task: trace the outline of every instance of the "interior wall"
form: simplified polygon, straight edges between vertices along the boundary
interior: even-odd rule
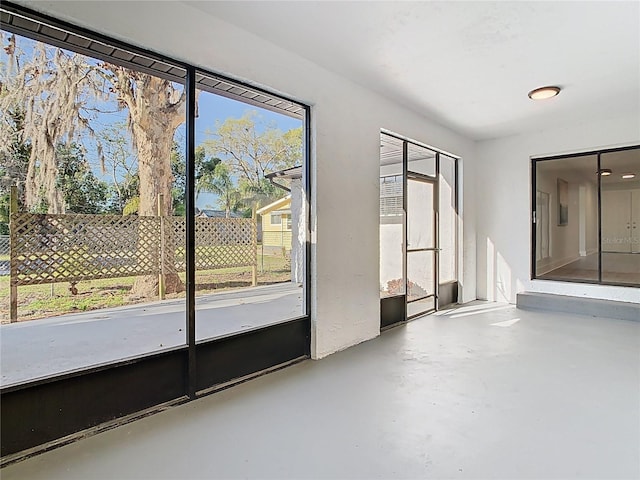
[[[550,213],[549,218],[549,257],[538,262],[538,275],[567,264],[579,258],[580,231],[579,212],[579,190],[580,184],[572,181],[568,181],[568,199],[569,205],[567,225],[559,225],[559,212],[557,207],[558,201],[557,184],[558,176],[550,172],[544,172],[543,168],[539,168],[537,177],[537,190],[549,194]]]
[[[578,152],[640,143],[640,111],[638,115],[594,120],[567,128],[548,130],[478,142],[478,164],[483,166],[476,170],[477,240],[477,275],[478,297],[490,300],[502,300],[514,303],[518,292],[531,291],[617,300],[640,303],[638,288],[594,285],[543,280],[531,280],[530,264],[531,246],[530,214],[531,192],[531,158]]]
[[[181,2],[65,2],[40,1],[20,3],[93,30],[201,67],[261,86],[312,106],[312,222],[312,357],[319,358],[379,335],[379,153],[380,129],[385,128],[461,156],[461,177],[473,178],[475,143],[371,91],[243,30],[201,12]],[[464,229],[460,247],[462,252],[461,299],[466,302],[475,298],[475,225],[472,204],[475,197],[473,182],[461,180]]]

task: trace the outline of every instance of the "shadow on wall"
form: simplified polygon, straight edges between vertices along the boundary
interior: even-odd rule
[[[512,268],[505,258],[496,248],[492,240],[486,237],[486,246],[484,254],[478,256],[478,270],[486,272],[485,283],[485,292],[482,291],[482,281],[479,282],[478,298],[490,301],[515,303],[517,293],[524,291],[524,285],[512,274]]]

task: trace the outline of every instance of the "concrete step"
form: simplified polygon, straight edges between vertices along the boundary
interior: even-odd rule
[[[580,297],[567,296],[554,294],[531,292],[518,293],[516,303],[518,308],[537,310],[544,310],[569,313],[582,315],[597,316],[626,320],[640,321],[640,303],[635,303]]]

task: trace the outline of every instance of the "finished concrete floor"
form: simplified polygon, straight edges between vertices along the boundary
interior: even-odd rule
[[[84,479],[340,478],[384,479],[407,478],[503,479],[640,478],[640,322],[519,310],[510,305],[476,304],[422,318],[388,331],[380,337],[318,361],[307,361],[215,394],[71,444],[2,469],[2,479]]]

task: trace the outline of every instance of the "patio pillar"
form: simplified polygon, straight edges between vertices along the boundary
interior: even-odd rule
[[[257,234],[258,226],[256,209],[255,204],[252,208],[252,220],[255,231],[254,235],[252,237],[252,250],[255,256],[254,258],[254,262],[251,268],[252,282],[252,286],[257,286]]]
[[[305,274],[304,269],[305,236],[306,228],[306,205],[304,201],[305,197],[302,185],[302,182],[300,178],[291,180],[291,227],[292,231],[291,258],[291,281],[294,283],[303,283]]]

